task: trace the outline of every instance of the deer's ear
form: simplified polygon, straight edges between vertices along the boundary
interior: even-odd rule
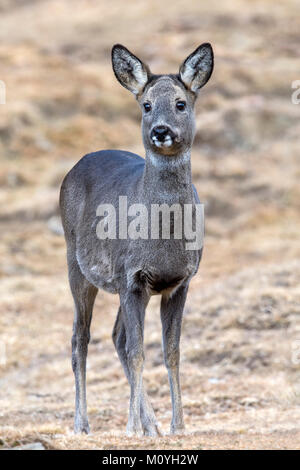
[[[212,74],[214,63],[213,49],[209,43],[204,43],[197,48],[193,53],[188,56],[181,66],[179,72],[180,77],[182,81],[188,89],[197,94],[198,90],[206,84]]]
[[[116,44],[112,49],[112,64],[115,75],[118,80],[121,84],[123,86],[129,90],[137,96],[143,89],[148,81],[151,73],[148,67],[139,59],[134,55],[126,48],[120,44]]]

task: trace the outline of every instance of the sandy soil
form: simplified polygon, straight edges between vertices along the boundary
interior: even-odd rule
[[[6,350],[6,362],[0,365],[0,447],[4,448],[39,441],[48,449],[300,449],[300,191],[299,187],[300,107],[291,103],[291,82],[299,78],[299,50],[300,30],[299,7],[294,0],[270,1],[227,0],[222,2],[175,1],[166,9],[167,2],[143,0],[126,4],[120,1],[73,0],[72,8],[67,0],[0,0],[0,78],[7,86],[7,105],[0,105],[0,310],[0,347]],[[176,71],[181,62],[200,42],[211,41],[217,54],[214,76],[201,94],[197,106],[197,132],[192,158],[194,182],[206,207],[206,236],[204,257],[198,274],[193,280],[185,311],[181,345],[181,375],[186,427],[186,435],[168,436],[171,411],[167,375],[162,361],[159,298],[153,298],[147,312],[145,340],[145,382],[164,433],[164,437],[136,439],[125,437],[129,389],[111,341],[111,333],[118,306],[118,297],[100,292],[95,307],[88,361],[88,409],[92,435],[76,437],[72,431],[74,408],[74,384],[70,361],[73,308],[67,281],[64,240],[60,232],[58,208],[58,192],[63,176],[84,153],[103,148],[124,148],[142,154],[139,110],[133,99],[114,79],[110,63],[110,47],[117,42],[123,43],[150,64],[154,72]]]

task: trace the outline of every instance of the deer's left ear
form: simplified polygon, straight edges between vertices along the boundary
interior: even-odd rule
[[[181,66],[179,72],[180,77],[182,81],[188,89],[190,89],[193,93],[197,94],[200,88],[206,84],[210,77],[212,73],[214,64],[214,60],[213,49],[209,43],[204,43],[197,48],[193,53],[188,56]]]

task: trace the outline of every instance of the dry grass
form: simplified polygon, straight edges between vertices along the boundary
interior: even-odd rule
[[[122,1],[73,0],[72,8],[67,0],[14,1],[0,0],[0,41],[1,79],[7,83],[7,105],[0,107],[0,228],[1,232],[0,255],[0,340],[6,344],[7,364],[0,367],[0,447],[11,447],[24,443],[40,441],[49,449],[125,449],[300,448],[300,368],[292,359],[294,342],[300,339],[300,301],[299,106],[290,104],[291,82],[299,78],[299,18],[296,0],[262,1],[230,0],[222,2],[174,1],[171,8],[158,1],[129,2],[125,9]],[[57,234],[58,190],[63,176],[82,154],[102,148],[123,148],[142,153],[139,111],[131,96],[113,79],[110,63],[110,48],[113,43],[122,42],[149,62],[154,72],[175,71],[181,61],[199,42],[212,41],[216,55],[215,74],[201,94],[197,107],[197,134],[193,151],[193,175],[201,198],[206,204],[206,240],[204,257],[199,273],[193,280],[186,308],[182,339],[182,384],[187,434],[180,436],[138,440],[125,437],[129,389],[114,351],[110,335],[118,305],[118,298],[101,292],[96,303],[88,364],[88,398],[90,422],[93,433],[88,437],[72,435],[74,387],[70,361],[70,340],[72,324],[72,302],[67,283],[64,239]],[[158,298],[152,300],[147,314],[145,380],[163,430],[168,432],[171,410],[166,372],[162,364]]]

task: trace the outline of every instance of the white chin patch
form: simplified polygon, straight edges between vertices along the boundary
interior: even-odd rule
[[[169,137],[168,137],[162,142],[155,138],[152,139],[153,143],[159,148],[170,147],[172,144],[172,139]]]

